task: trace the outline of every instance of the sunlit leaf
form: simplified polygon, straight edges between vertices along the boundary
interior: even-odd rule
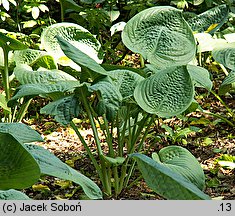
[[[101,45],[97,39],[87,30],[81,26],[78,25],[73,23],[69,23],[63,22],[65,23],[58,23],[50,26],[46,28],[43,32],[41,36],[41,44],[44,49],[57,60],[58,60],[60,64],[67,66],[71,66],[73,68],[77,70],[80,70],[78,66],[72,61],[68,59],[69,60],[65,63],[64,61],[59,61],[60,57],[65,57],[65,55],[61,48],[56,36],[58,36],[74,46],[78,49],[81,50],[87,55],[95,61],[101,64],[103,56],[101,54]]]
[[[159,71],[155,74],[146,79],[138,84],[134,92],[134,96],[136,101],[140,107],[149,113],[156,114],[162,117],[167,117],[177,115],[181,113],[189,107],[193,99],[194,93],[194,89],[192,81],[186,66],[182,66],[180,67],[170,67],[166,69]]]
[[[40,13],[40,11],[38,7],[34,6],[32,9],[31,14],[32,12],[32,16],[35,20],[36,19],[39,17]]]
[[[224,4],[223,4],[208,10],[201,14],[189,20],[188,21],[189,24],[193,31],[199,32],[203,32],[206,31],[212,34],[213,33],[221,27],[226,21],[228,16],[229,10],[228,6]]]
[[[186,64],[192,60],[195,54],[196,48],[195,40],[192,32],[188,24],[184,19],[182,15],[181,11],[169,6],[159,6],[157,7],[153,7],[140,12],[128,21],[123,30],[122,35],[123,42],[131,51],[139,53],[152,64],[160,68],[165,68],[170,65],[175,66]]]

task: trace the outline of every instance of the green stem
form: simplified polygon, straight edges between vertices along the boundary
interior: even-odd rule
[[[132,148],[130,152],[127,153],[130,153],[128,154],[133,153],[135,145],[137,142],[142,131],[145,126],[147,121],[150,116],[150,114],[147,114],[141,121],[135,134],[133,136],[135,137],[131,140],[133,140],[132,143]]]
[[[137,151],[138,153],[142,149],[144,141],[145,141],[148,134],[149,130],[151,126],[154,121],[155,117],[155,115],[152,115],[150,122],[149,122],[142,138],[138,146]],[[126,178],[125,177],[123,187],[127,187],[129,181],[134,171],[135,166],[136,162],[137,161],[133,161],[130,166],[130,169],[128,170]],[[134,143],[132,146],[132,148],[129,154],[133,153],[135,148],[134,149],[135,145]],[[129,163],[129,158],[127,158],[127,163]],[[146,122],[149,117],[149,115],[147,115],[147,117]],[[138,136],[139,138],[139,135]]]
[[[218,114],[211,113],[211,112],[203,110],[205,111],[202,111],[206,114],[216,117],[224,121],[229,125],[233,127],[235,126],[235,124],[230,121],[226,118]]]
[[[60,1],[61,15],[61,22],[64,22],[64,6],[61,0]]]
[[[32,100],[33,99],[31,99],[27,100],[24,104],[23,103],[16,117],[16,121],[19,122],[21,122],[26,113],[29,106]],[[14,122],[14,118],[13,116],[13,120]]]
[[[94,121],[90,107],[90,106],[87,101],[87,99],[83,92],[83,88],[82,90],[81,88],[80,93],[83,103],[84,107],[88,116],[88,118],[90,122],[92,129],[95,141],[97,147],[98,153],[99,156],[103,155],[101,146],[99,138],[97,129]]]
[[[144,59],[142,55],[140,55],[140,60],[141,68],[144,68],[145,66]]]
[[[118,145],[119,151],[119,156],[122,157],[124,153],[123,151],[125,150],[123,150],[124,146],[125,134],[128,122],[128,120],[130,112],[130,106],[128,106],[127,111],[126,118],[122,129],[121,136],[120,136]]]
[[[4,89],[6,96],[6,101],[8,102],[10,98],[10,91],[9,78],[8,63],[8,55],[9,51],[5,48],[7,47],[2,46],[3,51],[4,55],[4,72],[2,74],[3,83]]]
[[[18,0],[18,2],[16,2],[16,22],[18,29],[19,32],[21,32],[21,28],[19,18],[19,12],[21,1],[22,0]]]
[[[229,113],[232,117],[234,115],[233,111],[229,108],[219,95],[217,94],[212,90],[211,91],[211,92],[221,103],[226,109]]]
[[[155,115],[152,115],[151,119],[148,125],[142,138],[141,141],[138,146],[137,151],[138,152],[142,149],[144,141],[145,141],[148,134],[150,128],[155,119]]]
[[[88,155],[97,171],[101,179],[103,179],[100,167],[97,162],[97,161],[92,153],[85,140],[84,139],[76,126],[72,120],[70,123],[70,125],[77,135],[83,145],[85,149],[88,154]]]
[[[83,91],[84,89],[81,88],[80,91],[81,98],[85,109],[88,116],[88,118],[90,122],[94,137],[98,153],[99,159],[100,159],[102,176],[103,177],[102,182],[105,192],[108,196],[111,195],[112,191],[111,190],[111,179],[109,178],[108,171],[109,167],[107,166],[104,158],[98,133],[94,120],[92,113],[92,110]]]
[[[113,157],[115,156],[115,151],[114,153],[113,145],[112,141],[113,141],[111,134],[110,130],[109,132],[109,127],[107,119],[105,114],[104,113],[103,118],[105,127],[106,135],[106,140],[108,145],[110,156]]]
[[[117,166],[114,166],[113,168],[114,182],[115,196],[117,198],[119,194],[119,179],[118,170]]]
[[[138,178],[137,178],[131,183],[125,188],[127,189],[132,188],[135,184],[139,182],[143,177],[141,174]]]
[[[200,51],[198,55],[199,66],[202,66],[202,53]]]

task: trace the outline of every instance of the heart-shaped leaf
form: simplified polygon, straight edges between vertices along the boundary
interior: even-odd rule
[[[207,200],[211,198],[205,194],[200,190],[196,186],[181,175],[162,164],[144,155],[136,153],[130,156],[137,160],[137,164],[148,186],[157,193],[167,199],[174,200]]]
[[[200,165],[199,163],[193,155],[186,149],[182,147],[178,146],[169,146],[160,150],[158,154],[159,158],[160,161],[156,160],[172,170],[180,174],[191,182],[195,185],[201,190],[203,190],[205,185],[205,176],[203,170]]]
[[[192,81],[186,66],[181,66],[177,67],[172,67],[159,71],[155,74],[146,79],[138,84],[134,92],[134,96],[136,101],[140,107],[144,110],[149,113],[156,114],[162,117],[168,117],[180,114],[189,107],[193,99],[194,93],[194,89]]]
[[[101,63],[103,58],[101,50],[101,45],[97,39],[87,30],[81,26],[73,23],[68,23],[65,22],[61,23],[53,24],[44,30],[41,36],[41,44],[43,48],[61,64],[65,66],[70,66],[75,69],[79,71],[79,67],[72,61],[67,58],[65,61],[66,54],[61,49],[56,36],[58,36],[78,49],[81,50],[88,56],[96,62]]]
[[[172,7],[164,6],[160,6],[156,7],[153,7],[140,12],[128,21],[122,33],[122,38],[123,42],[131,51],[139,53],[152,64],[160,68],[165,68],[170,65],[175,66],[186,64],[192,60],[196,52],[196,46],[194,37],[192,32],[188,24],[184,19],[180,10],[178,10]]]

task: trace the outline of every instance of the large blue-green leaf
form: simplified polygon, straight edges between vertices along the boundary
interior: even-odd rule
[[[198,87],[201,87],[206,88],[209,92],[212,88],[212,84],[213,85],[211,80],[210,79],[210,75],[207,69],[198,66],[192,65],[187,65],[187,68],[190,75],[192,79],[195,83],[197,88]]]
[[[69,124],[72,120],[73,118],[77,117],[79,113],[81,108],[80,107],[77,98],[73,95],[69,96],[67,96],[55,101],[51,102],[47,105],[42,108],[41,107],[40,113],[43,114],[47,114],[55,116],[55,120],[61,124],[65,126]]]
[[[219,63],[223,64],[224,66],[229,68],[233,70],[235,70],[235,43],[229,43],[227,44],[222,45],[224,46],[219,46],[215,48],[212,52],[212,55],[215,60]]]
[[[24,124],[20,123],[0,123],[0,133],[7,133],[14,137],[18,142],[23,143],[29,143],[39,141],[39,142],[43,142],[44,141],[43,139],[38,132],[34,130],[28,126]]]
[[[224,4],[218,6],[204,12],[204,13],[198,15],[198,16],[191,18],[193,19],[188,20],[188,22],[193,31],[200,32],[208,31],[208,32],[212,34],[213,33],[217,30],[226,22],[229,12],[229,8]]]
[[[235,71],[231,71],[228,75],[223,81],[219,89],[219,94],[223,95],[224,94],[225,94],[230,91],[230,90],[235,88]]]
[[[17,92],[11,99],[11,101],[18,99],[25,96],[45,95],[47,95],[51,93],[60,92],[64,92],[71,91],[75,88],[80,86],[81,84],[77,81],[58,81],[60,82],[52,83],[44,83],[30,84],[26,84],[19,87]]]
[[[194,93],[194,87],[190,76],[186,66],[181,66],[177,67],[170,67],[166,69],[159,71],[155,74],[146,79],[138,84],[134,92],[134,97],[139,106],[144,110],[149,113],[156,114],[162,117],[168,117],[180,114],[189,107],[193,99]]]
[[[31,49],[25,49],[23,50],[19,50],[14,52],[14,59],[17,66],[21,64],[26,64],[30,66],[37,66],[37,68],[42,67],[49,69],[56,69],[57,67],[52,56],[48,55],[48,53],[44,51]]]
[[[0,200],[30,200],[30,198],[28,196],[21,192],[13,189],[9,189],[11,190],[0,190]]]
[[[24,148],[22,144],[17,141],[11,134],[5,133],[0,132],[0,174],[1,172],[0,179],[0,190],[15,189],[21,189],[29,187],[38,181],[40,177],[40,170],[38,164],[28,151]]]
[[[144,77],[143,77],[136,73],[132,71],[128,70],[124,70],[118,69],[120,70],[115,70],[109,71],[109,72],[114,80],[113,81],[114,85],[117,87],[123,98],[124,99],[128,98],[132,96],[133,96],[134,90],[136,86],[139,82],[144,80]]]
[[[35,84],[39,83],[52,84],[59,81],[76,81],[76,79],[72,76],[60,70],[55,69],[53,70],[49,70],[45,69],[37,71],[32,70],[32,69],[29,65],[20,65],[16,67],[15,66],[14,73],[15,75],[17,80],[22,84]]]
[[[73,45],[62,38],[61,37],[57,37],[59,43],[61,48],[67,57],[77,64],[81,66],[83,66],[99,74],[106,75],[108,75],[108,72],[102,67],[93,59],[88,55],[85,53],[84,52],[83,48],[82,51],[74,46]]]
[[[102,197],[102,193],[98,186],[91,180],[77,171],[73,169],[66,164],[61,161],[51,153],[47,150],[42,147],[35,145],[27,144],[26,147],[28,150],[33,156],[38,163],[40,167],[41,173],[72,181],[80,185],[83,189],[87,196],[91,199],[101,199]]]
[[[174,200],[208,200],[211,198],[205,194],[196,186],[187,179],[180,174],[167,167],[144,155],[136,153],[130,156],[137,160],[137,164],[148,186],[157,193],[167,199]]]
[[[100,92],[101,97],[98,104],[96,109],[97,109],[98,114],[101,115],[106,114],[107,118],[110,120],[114,119],[123,99],[121,94],[117,86],[116,87],[110,78],[104,78],[88,88],[91,91],[96,91]]]
[[[178,146],[169,146],[160,150],[158,154],[159,158],[159,160],[155,160],[158,162],[176,172],[180,174],[191,182],[195,185],[201,190],[203,190],[205,186],[205,176],[203,170],[200,165],[199,163],[193,155],[186,149],[182,147]],[[153,155],[157,156],[157,153],[153,153]]]
[[[97,39],[87,30],[81,26],[73,23],[62,22],[60,23],[54,24],[46,28],[43,32],[41,36],[41,44],[44,49],[52,56],[57,60],[60,65],[69,66],[79,71],[79,67],[74,62],[67,58],[67,54],[62,51],[65,51],[61,49],[56,36],[58,36],[78,49],[83,51],[86,55],[93,59],[96,62],[101,63],[104,56],[100,55],[101,51],[101,45]]]
[[[131,51],[139,53],[152,64],[160,68],[165,68],[169,66],[175,66],[182,65],[186,64],[192,60],[196,52],[196,46],[194,37],[192,32],[188,24],[184,19],[182,15],[181,11],[169,6],[160,6],[156,7],[153,7],[140,12],[128,21],[122,33],[122,38],[124,43]]]

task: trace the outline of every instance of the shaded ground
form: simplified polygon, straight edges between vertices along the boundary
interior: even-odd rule
[[[220,119],[200,112],[195,112],[188,115],[186,119],[180,119],[174,118],[158,122],[152,128],[145,144],[147,148],[151,144],[151,152],[154,151],[158,152],[163,147],[174,144],[184,146],[197,158],[204,170],[206,177],[206,184],[205,193],[214,199],[235,200],[235,171],[219,165],[217,160],[224,155],[231,155],[235,156],[235,129]],[[99,185],[95,170],[87,156],[85,150],[72,129],[61,127],[50,118],[44,119],[39,118],[37,114],[37,110],[35,110],[36,121],[28,121],[27,123],[44,135],[46,142],[38,144],[50,150],[63,161],[84,174],[93,180]],[[68,181],[64,181],[51,177],[45,177],[35,186],[25,191],[32,199],[86,199],[80,187]],[[141,180],[125,191],[120,195],[119,199],[131,199],[135,200],[156,199],[163,199],[147,187],[144,181]],[[206,91],[199,89],[197,100],[203,109],[220,115],[232,121],[229,117],[225,108],[212,94],[208,95]],[[201,129],[196,132],[190,132],[177,138],[170,136],[168,131],[161,127],[164,124],[172,128],[175,133],[193,126]],[[80,123],[80,131],[91,147],[94,145],[92,132],[87,123]],[[235,102],[234,95],[230,95],[223,98],[229,108],[235,111]],[[217,91],[224,74],[213,74],[214,87]],[[137,57],[133,55],[122,64],[132,63],[128,66],[138,65]],[[31,106],[34,107],[38,102],[38,100]],[[140,175],[137,170],[135,177]],[[101,143],[104,138],[101,133]]]
[[[203,129],[196,133],[193,132],[184,137],[184,143],[181,139],[175,143],[172,143],[172,138],[168,136],[166,131],[161,128],[153,127],[151,132],[148,136],[146,146],[154,142],[151,151],[159,151],[162,147],[173,144],[182,145],[192,152],[201,164],[206,175],[206,181],[207,185],[205,192],[213,198],[220,199],[235,199],[235,175],[234,170],[223,168],[217,164],[216,160],[223,154],[235,155],[235,133],[233,128],[224,123],[217,123],[217,119],[202,115],[199,113],[194,113],[189,117],[195,121],[188,121],[186,125],[180,119],[173,119],[162,122],[172,127],[176,124],[186,128],[190,124],[198,126]],[[50,150],[63,161],[81,172],[93,180],[98,184],[95,170],[87,156],[82,145],[71,128],[64,128],[60,126],[52,120],[44,120],[33,126],[38,131],[48,135],[44,135],[45,143],[38,143]],[[68,181],[64,181],[51,177],[44,177],[37,185],[30,189],[26,190],[27,194],[34,199],[86,199],[80,187]],[[120,196],[120,199],[164,199],[157,195],[147,187],[143,179],[128,190],[124,191]],[[81,132],[90,146],[94,145],[92,131],[86,123],[81,126]],[[161,133],[161,140],[156,141],[156,137]],[[137,172],[135,178],[140,174]],[[104,138],[101,134],[101,140]]]

